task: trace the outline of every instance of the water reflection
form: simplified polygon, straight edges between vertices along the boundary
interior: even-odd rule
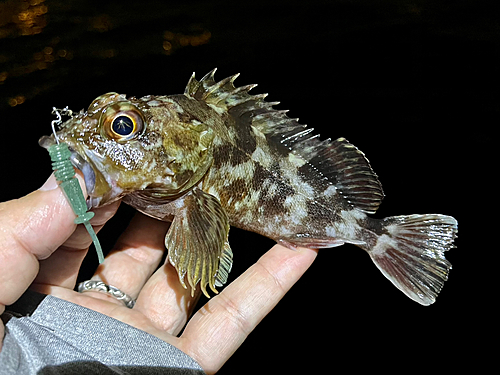
[[[163,46],[164,51],[165,49],[165,54],[170,55],[178,49],[183,47],[190,46],[194,47],[202,45],[208,43],[211,37],[211,32],[207,30],[203,30],[199,29],[197,33],[189,34],[179,33],[175,33],[171,31],[165,31],[163,34],[164,39]]]
[[[48,7],[44,4],[45,0],[11,0],[0,4],[0,38],[40,34],[47,23],[46,15],[48,11]]]
[[[16,107],[37,96],[45,93],[61,83],[66,75],[86,72],[90,77],[104,73],[109,68],[99,69],[100,61],[116,62],[117,66],[133,59],[144,59],[148,56],[170,56],[181,49],[197,47],[209,43],[212,36],[211,31],[200,22],[192,22],[186,17],[179,22],[175,18],[182,9],[183,4],[167,4],[144,0],[139,8],[131,3],[120,2],[123,6],[118,7],[116,2],[110,1],[96,9],[94,1],[9,0],[0,4],[0,109],[7,107]]]

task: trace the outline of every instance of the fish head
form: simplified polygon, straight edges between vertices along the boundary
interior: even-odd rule
[[[120,199],[126,195],[138,192],[146,197],[154,199],[172,200],[178,197],[200,182],[212,163],[212,156],[209,151],[213,136],[211,129],[201,122],[183,119],[183,109],[174,101],[166,97],[157,97],[149,96],[138,99],[112,92],[98,97],[90,105],[87,111],[81,111],[60,125],[60,129],[56,132],[58,141],[67,143],[71,152],[71,163],[83,173],[89,197],[87,201],[89,208],[102,206]],[[46,149],[56,142],[54,134],[40,138],[39,144]]]

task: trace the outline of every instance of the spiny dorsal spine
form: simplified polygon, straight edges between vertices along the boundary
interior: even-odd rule
[[[382,187],[364,154],[342,137],[334,141],[329,139],[321,141],[318,134],[312,134],[314,129],[299,123],[298,119],[288,118],[286,110],[277,110],[272,107],[280,102],[265,102],[266,94],[250,95],[249,91],[258,85],[253,84],[239,87],[234,87],[234,81],[240,74],[233,75],[216,83],[214,76],[215,68],[199,81],[192,75],[185,90],[185,95],[197,100],[201,100],[218,107],[236,116],[248,115],[252,118],[251,126],[265,135],[269,141],[279,143],[290,152],[302,158],[313,166],[316,170],[333,183],[351,205],[367,213],[374,213],[378,208],[384,196]]]

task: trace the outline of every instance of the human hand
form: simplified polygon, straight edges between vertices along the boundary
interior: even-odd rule
[[[91,242],[90,237],[83,226],[76,227],[73,221],[75,216],[52,175],[42,188],[21,199],[0,203],[0,314],[20,297],[28,287],[39,292],[52,295],[94,310],[145,331],[175,346],[196,360],[208,374],[217,372],[256,326],[270,311],[312,263],[317,251],[301,248],[294,252],[277,244],[266,253],[251,267],[195,313],[180,336],[177,335],[185,325],[194,308],[199,292],[193,297],[179,283],[176,270],[168,263],[158,269],[164,252],[164,236],[170,224],[150,218],[138,213],[92,278],[116,287],[138,300],[131,310],[120,301],[106,294],[98,292],[77,293],[74,289],[79,269]],[[95,216],[90,222],[97,231],[114,215],[119,203],[95,209]],[[0,320],[0,347],[5,332]],[[85,185],[78,175],[80,183],[85,195]]]

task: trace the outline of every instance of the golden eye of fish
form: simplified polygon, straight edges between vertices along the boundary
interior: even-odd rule
[[[128,103],[118,103],[108,107],[104,110],[101,118],[102,130],[107,137],[118,141],[128,141],[134,139],[144,131],[144,120],[140,111],[134,106]]]

